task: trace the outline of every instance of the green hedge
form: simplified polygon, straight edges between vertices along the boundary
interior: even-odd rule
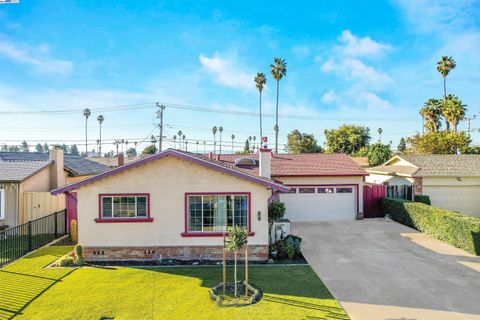
[[[414,201],[417,202],[423,203],[429,205],[431,205],[431,203],[430,199],[428,195],[415,195],[414,197]]]
[[[390,214],[395,221],[414,228],[438,239],[444,241],[473,254],[480,255],[480,218],[467,216],[451,211],[431,206],[418,202],[413,202],[406,200],[394,198],[385,198],[381,200],[382,213],[386,214]]]

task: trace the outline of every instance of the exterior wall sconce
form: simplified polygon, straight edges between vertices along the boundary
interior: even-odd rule
[[[457,177],[456,179],[461,182],[462,180],[463,182],[463,178],[461,177]]]
[[[261,211],[258,211],[257,215],[258,221],[261,221]]]

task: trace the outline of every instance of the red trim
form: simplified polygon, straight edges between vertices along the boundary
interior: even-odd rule
[[[294,187],[296,188],[304,186],[307,187],[326,187],[330,186],[334,187],[343,186],[351,186],[356,188],[356,204],[357,218],[358,220],[358,215],[360,211],[359,200],[359,184],[289,184],[286,186],[290,187]]]
[[[150,193],[103,193],[98,195],[98,218],[94,222],[101,223],[122,223],[149,222],[153,222],[153,218],[150,217]],[[131,196],[145,196],[147,199],[147,217],[123,218],[106,218],[102,217],[102,210],[101,201],[102,197],[113,197],[116,196],[126,197]]]
[[[224,232],[188,232],[188,196],[201,195],[246,195],[248,200],[248,207],[247,220],[248,232],[250,236],[253,236],[255,233],[251,231],[251,192],[186,192],[184,196],[184,231],[185,232],[181,233],[182,237],[214,237],[223,236]]]

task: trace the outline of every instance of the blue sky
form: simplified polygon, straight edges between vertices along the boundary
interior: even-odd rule
[[[480,0],[442,1],[376,1],[373,7],[371,1],[278,1],[274,3],[254,1],[179,1],[171,2],[147,1],[34,1],[20,0],[20,4],[0,5],[0,111],[79,109],[78,114],[20,115],[0,115],[0,143],[12,144],[25,139],[34,145],[37,140],[76,142],[80,145],[84,138],[82,109],[159,101],[168,103],[228,110],[257,112],[258,96],[253,80],[255,72],[265,72],[268,77],[264,98],[264,112],[273,114],[275,105],[275,87],[268,67],[276,55],[288,62],[287,77],[280,82],[280,142],[285,143],[287,133],[295,128],[314,135],[323,144],[323,131],[347,123],[371,127],[373,139],[378,139],[377,128],[383,127],[383,142],[392,140],[395,148],[399,139],[422,130],[418,110],[426,99],[442,95],[442,79],[436,71],[436,61],[443,55],[452,55],[457,62],[457,68],[448,76],[447,89],[461,98],[468,106],[468,115],[478,114],[480,107],[480,33]],[[224,138],[234,133],[238,142],[258,134],[258,119],[254,117],[180,110],[168,107],[165,112],[166,135],[169,139],[180,129],[193,141],[212,140],[211,126],[224,126]],[[154,108],[117,112],[101,112],[105,117],[103,139],[109,143],[103,149],[112,149],[110,139],[142,140],[154,130]],[[94,111],[89,123],[89,134],[93,148],[98,137],[98,125],[95,120],[99,112]],[[264,130],[272,142],[274,119],[266,116]],[[480,127],[479,120],[473,120],[472,127]],[[480,134],[474,133],[474,142],[479,142]]]

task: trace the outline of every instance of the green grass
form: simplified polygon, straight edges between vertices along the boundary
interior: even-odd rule
[[[27,253],[28,253],[29,237],[27,236],[17,236],[15,237],[10,237],[6,239],[0,239],[0,265],[1,265],[19,257]],[[56,235],[52,234],[41,234],[32,236],[32,246],[35,248],[42,246],[54,240]]]
[[[93,319],[98,320],[103,318],[126,319],[296,319],[314,320],[325,319],[348,319],[344,311],[309,266],[300,266],[288,267],[284,266],[250,267],[250,280],[263,290],[265,298],[256,305],[234,308],[221,308],[210,299],[208,289],[220,281],[222,269],[217,267],[145,268],[115,268],[43,269],[49,264],[69,251],[72,247],[46,247],[0,270],[0,319]]]

